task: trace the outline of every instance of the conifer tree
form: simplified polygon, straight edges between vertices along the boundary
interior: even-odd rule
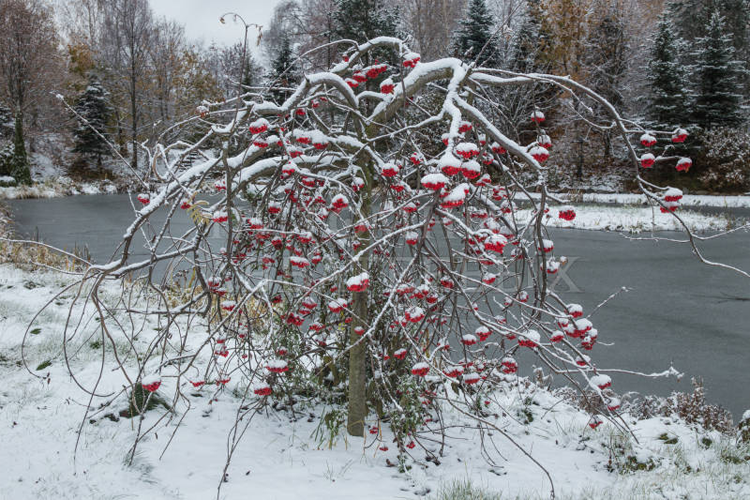
[[[543,71],[542,65],[540,61],[540,53],[544,44],[544,33],[542,25],[542,13],[539,0],[527,0],[527,7],[526,12],[513,40],[509,69],[518,72],[536,72]]]
[[[1,104],[0,105],[0,138],[7,139],[11,137],[14,132],[14,126],[13,113],[11,109]]]
[[[619,107],[623,105],[623,93],[624,81],[628,65],[627,56],[630,46],[623,13],[618,7],[602,2],[596,4],[595,14],[593,24],[586,43],[587,49],[584,61],[586,68],[588,84],[600,95],[606,99],[612,104]],[[605,155],[611,156],[611,147],[612,131],[608,129],[600,132],[604,142]],[[607,113],[602,105],[595,105],[594,110],[598,119],[606,119]]]
[[[13,154],[10,165],[10,175],[15,179],[18,184],[31,184],[30,166],[25,147],[23,135],[23,116],[20,112],[16,114],[14,139],[13,144]]]
[[[687,71],[680,60],[683,52],[686,48],[685,42],[677,35],[675,27],[667,16],[662,16],[658,24],[648,67],[648,77],[650,88],[648,115],[649,119],[657,125],[674,126],[686,123],[688,117],[689,95],[687,83]]]
[[[296,59],[290,37],[285,33],[282,37],[278,52],[272,62],[271,67],[272,71],[271,76],[271,81],[277,81],[277,86],[285,87],[287,88],[295,85],[300,80],[300,75],[296,65],[294,64]],[[291,93],[284,91],[275,91],[274,95],[276,99],[282,101],[286,99]]]
[[[383,36],[398,36],[398,9],[388,8],[383,0],[335,0],[336,8],[333,13],[333,39],[350,39],[359,42],[364,42],[372,38]]]
[[[667,11],[675,26],[686,41],[691,42],[708,34],[710,27],[706,22],[715,10],[719,12],[725,17],[725,30],[730,36],[738,56],[746,56],[748,48],[748,27],[750,23],[750,0],[671,0],[667,6]]]
[[[106,140],[107,132],[107,123],[111,112],[108,102],[108,94],[96,76],[91,75],[87,87],[80,96],[75,107],[76,113],[82,118],[73,132],[75,140],[73,151],[83,158],[95,159],[97,167],[101,167],[102,157],[108,153],[108,145]]]
[[[455,53],[457,57],[470,61],[477,60],[478,65],[483,66],[495,67],[500,64],[497,40],[493,37],[495,29],[495,20],[484,0],[470,0],[464,16],[461,21],[453,43]]]
[[[695,54],[696,65],[694,73],[696,79],[695,102],[693,109],[693,117],[695,122],[705,129],[710,129],[717,126],[731,126],[739,124],[744,121],[741,111],[742,95],[737,92],[745,72],[742,62],[735,59],[735,49],[732,44],[731,37],[726,31],[724,18],[718,11],[714,11],[707,26],[707,35],[698,39]]]
[[[616,106],[623,106],[621,91],[622,81],[627,69],[627,54],[630,49],[624,20],[620,11],[615,8],[611,7],[599,17],[593,26],[587,41],[587,51],[585,62],[588,69],[588,81],[594,90]]]

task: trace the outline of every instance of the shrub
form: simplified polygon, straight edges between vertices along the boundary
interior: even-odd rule
[[[442,486],[438,491],[435,496],[429,497],[433,500],[502,500],[502,495],[474,485],[469,479],[465,480],[457,480]]]
[[[727,434],[733,433],[734,429],[731,414],[725,409],[719,406],[710,404],[705,400],[705,391],[702,380],[693,378],[692,383],[694,389],[692,393],[674,393],[666,398],[648,396],[634,403],[632,407],[632,414],[637,418],[650,418],[656,416],[663,416],[668,417],[674,415],[691,424],[698,424],[709,430],[715,430]]]
[[[700,137],[700,155],[697,162],[702,167],[698,178],[703,187],[711,191],[732,192],[743,192],[750,189],[750,134],[740,129],[726,128],[719,128],[704,132]]]

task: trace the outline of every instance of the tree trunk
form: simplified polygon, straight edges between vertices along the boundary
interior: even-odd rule
[[[348,419],[347,430],[350,435],[364,437],[364,423],[367,413],[366,376],[367,353],[365,340],[350,349],[349,355]],[[350,342],[352,345],[363,339],[354,332],[357,327],[367,328],[368,318],[368,305],[369,291],[355,292],[353,308],[354,319],[350,325]],[[363,217],[369,217],[371,208],[371,179],[366,179],[365,191],[361,208]],[[358,272],[369,272],[369,260],[366,253],[360,260]],[[359,238],[362,248],[368,247],[370,240],[369,232],[363,232]]]
[[[137,136],[137,127],[138,123],[137,110],[137,74],[136,59],[134,53],[135,47],[131,46],[131,80],[130,84],[131,88],[130,94],[131,108],[131,124],[132,160],[132,167],[136,172],[138,169],[138,159]]]

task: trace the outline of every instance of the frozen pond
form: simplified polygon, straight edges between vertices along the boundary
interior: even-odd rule
[[[629,390],[666,395],[674,390],[691,391],[690,376],[704,377],[709,400],[730,409],[736,417],[750,407],[750,280],[727,271],[700,264],[687,246],[662,241],[644,240],[633,241],[618,233],[562,229],[551,231],[557,251],[569,257],[570,261],[556,289],[568,301],[582,304],[587,313],[621,287],[628,289],[595,313],[591,319],[598,330],[600,343],[595,351],[596,362],[603,367],[623,368],[647,372],[662,371],[672,364],[687,375],[682,381],[645,379],[633,376],[615,375],[616,388],[621,391]],[[51,199],[9,201],[20,234],[32,236],[38,233],[45,242],[68,249],[85,245],[96,262],[109,260],[126,227],[132,222],[133,214],[126,195],[98,195]],[[746,232],[702,243],[707,258],[750,270],[750,234]],[[134,255],[146,255],[142,248],[134,244]],[[660,236],[680,237],[677,233],[659,233]],[[188,229],[190,223],[185,217],[184,227]]]

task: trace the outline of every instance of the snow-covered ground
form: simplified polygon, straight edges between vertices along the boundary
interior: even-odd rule
[[[682,206],[691,207],[743,208],[750,208],[750,195],[738,196],[706,195],[684,195],[680,203]],[[615,204],[622,205],[643,205],[647,203],[645,195],[641,194],[617,193],[608,194],[596,193],[586,193],[582,195],[582,202]]]
[[[118,192],[118,187],[110,181],[88,182],[77,182],[65,177],[49,178],[43,182],[34,183],[30,186],[18,186],[0,187],[0,200],[5,199],[42,198],[52,198],[83,194],[112,194]]]
[[[378,500],[391,499],[432,498],[441,485],[464,479],[489,491],[503,493],[503,498],[548,498],[549,484],[543,472],[501,434],[505,432],[549,471],[561,499],[750,499],[750,447],[735,445],[733,438],[685,424],[674,416],[638,420],[622,414],[638,442],[607,421],[594,431],[586,425],[590,417],[548,390],[509,384],[497,387],[483,418],[499,429],[480,437],[469,420],[449,408],[444,416],[449,438],[439,465],[425,460],[425,452],[416,448],[405,464],[410,470],[399,473],[396,447],[385,425],[383,436],[369,435],[367,440],[339,435],[330,450],[325,438],[315,437],[324,409],[315,405],[296,415],[269,410],[253,416],[235,453],[221,491],[221,498]],[[232,391],[242,383],[238,376],[222,391],[210,386],[188,391],[191,408],[177,430],[177,417],[138,445],[133,465],[126,465],[138,420],[122,418],[114,422],[103,415],[118,408],[107,408],[89,421],[81,422],[90,397],[69,377],[62,351],[62,327],[76,290],[63,291],[72,278],[56,272],[25,272],[7,264],[0,265],[0,418],[0,499],[200,499],[215,498],[226,458],[228,440],[240,403]],[[102,365],[101,350],[94,344],[100,337],[93,325],[70,341],[71,367],[81,385],[90,390],[98,378],[100,395],[123,388],[121,373],[112,370],[111,358]],[[45,302],[52,301],[27,334],[25,354],[29,371],[24,368],[20,344],[30,320]],[[626,472],[627,457],[653,470]],[[426,427],[421,441],[434,452],[439,448]],[[144,427],[155,423],[160,413],[152,410],[144,420]],[[116,290],[105,286],[103,300],[114,300]],[[168,377],[162,388],[166,396],[171,389]],[[83,422],[83,429],[76,453],[77,431]],[[180,404],[178,418],[187,406]],[[482,454],[482,441],[489,455]]]
[[[639,206],[648,204],[646,196],[642,194],[632,193],[586,193],[573,195],[566,193],[560,193],[555,195],[562,199],[567,199],[573,204],[582,202],[586,203]],[[684,195],[680,201],[681,207],[703,207],[726,208],[750,208],[750,195]],[[531,198],[536,199],[540,199],[541,195],[537,193],[530,193]],[[518,199],[522,200],[527,199],[527,195],[518,195]]]
[[[574,205],[576,216],[573,221],[562,220],[556,215],[560,207],[551,207],[545,222],[548,227],[573,228],[579,229],[617,231],[636,233],[654,231],[683,231],[684,229],[677,219],[671,214],[660,213],[659,207],[644,207],[625,205]],[[739,222],[727,215],[712,215],[699,213],[688,209],[680,209],[677,214],[691,230],[698,232],[727,230],[736,227]],[[516,212],[519,220],[527,220],[532,211],[523,209]]]

